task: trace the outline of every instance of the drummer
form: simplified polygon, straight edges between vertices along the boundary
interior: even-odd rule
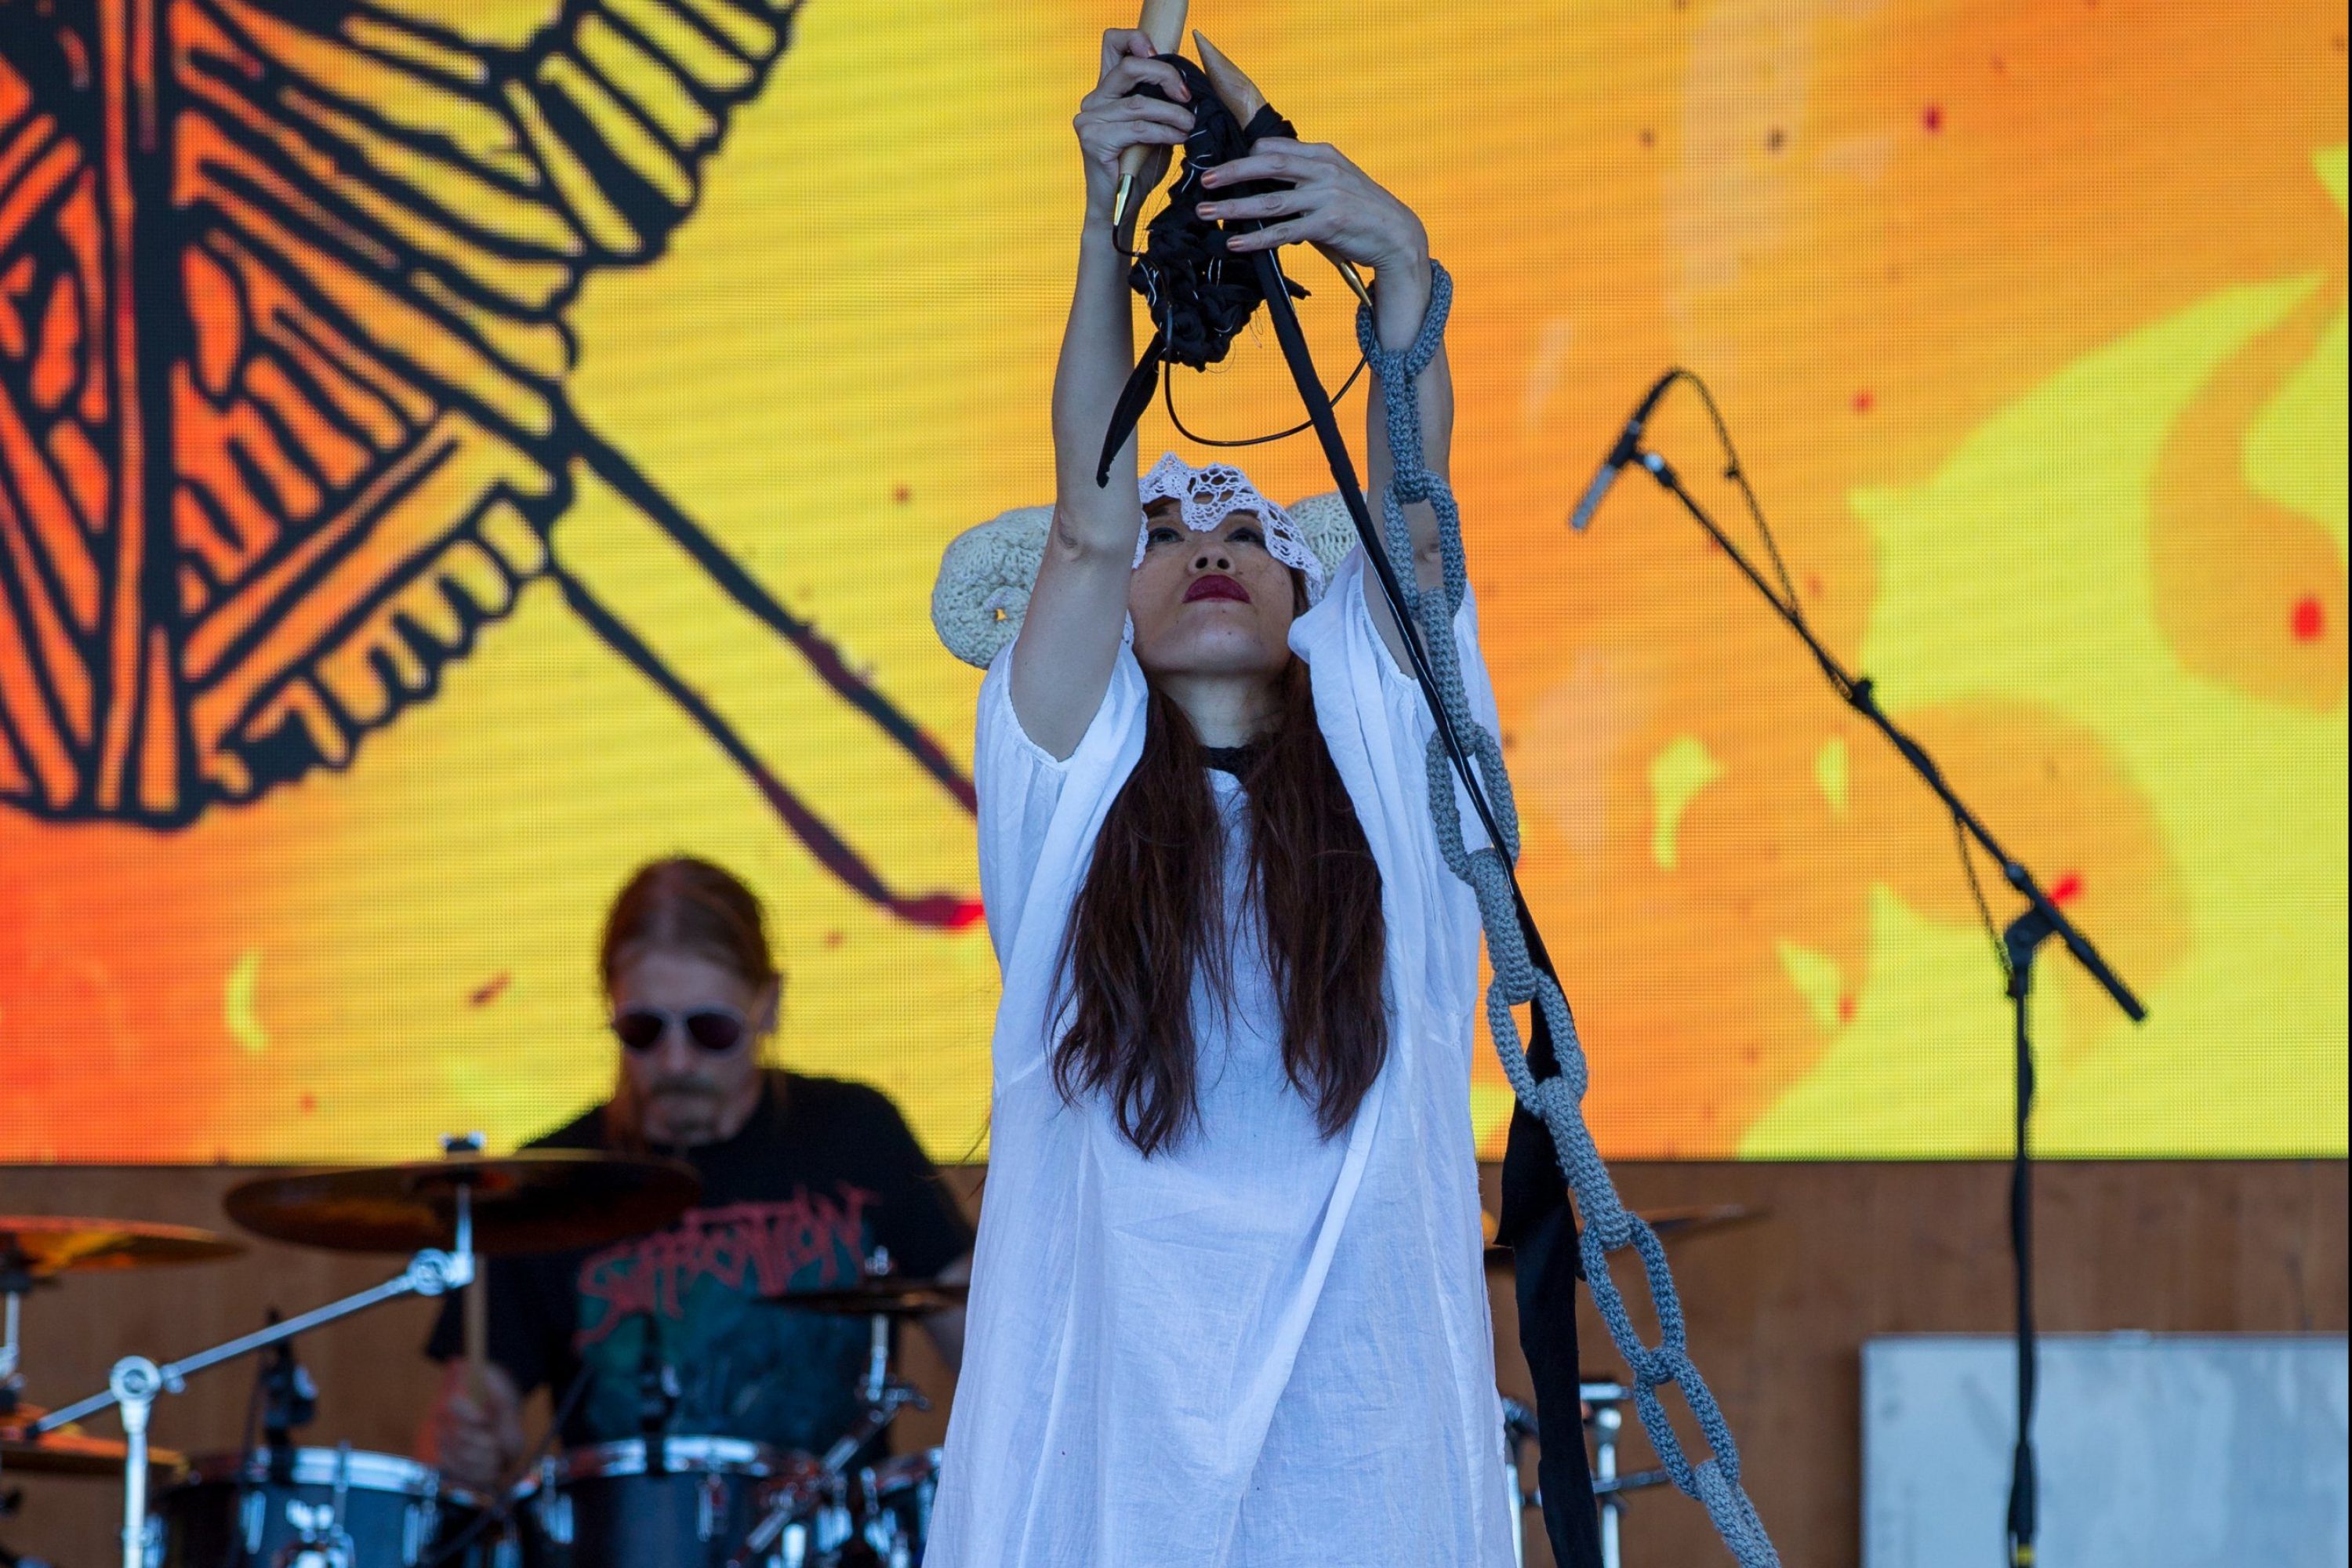
[[[791,1310],[792,1293],[854,1285],[878,1247],[903,1277],[966,1279],[972,1232],[891,1101],[866,1086],[762,1067],[762,1047],[776,1029],[782,987],[758,900],[740,879],[709,862],[679,857],[646,865],[623,889],[606,919],[600,961],[620,1063],[614,1097],[529,1147],[673,1154],[691,1163],[705,1182],[699,1205],[668,1230],[591,1252],[491,1260],[488,1268],[488,1367],[478,1389],[464,1362],[460,1304],[447,1304],[426,1351],[446,1365],[423,1444],[451,1480],[482,1489],[503,1478],[521,1452],[520,1401],[539,1386],[570,1405],[561,1437],[568,1447],[632,1438],[647,1432],[737,1437],[798,1451],[822,1451],[863,1411],[855,1391],[870,1342],[867,1322]],[[950,1370],[961,1361],[962,1312],[955,1310],[923,1321]]]

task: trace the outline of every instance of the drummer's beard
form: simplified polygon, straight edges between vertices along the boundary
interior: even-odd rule
[[[677,1148],[696,1146],[716,1141],[726,1096],[722,1088],[712,1080],[691,1074],[656,1080],[645,1090],[642,1105],[643,1130],[648,1142]]]

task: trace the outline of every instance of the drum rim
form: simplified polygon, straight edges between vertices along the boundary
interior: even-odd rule
[[[894,1456],[870,1468],[878,1489],[885,1490],[902,1486],[916,1487],[937,1480],[944,1451],[942,1447],[935,1447]]]
[[[756,1479],[771,1479],[816,1464],[811,1457],[748,1439],[717,1435],[672,1435],[661,1438],[667,1471],[742,1476]],[[624,1479],[646,1475],[646,1438],[626,1438],[568,1449],[551,1463],[551,1475],[542,1479],[558,1488],[572,1482],[608,1479]]]
[[[429,1498],[458,1509],[479,1509],[481,1500],[473,1493],[443,1481],[436,1468],[412,1458],[370,1450],[304,1447],[294,1448],[291,1473],[282,1484],[302,1487],[333,1488],[340,1479],[352,1490],[404,1496],[419,1501]],[[252,1449],[191,1456],[185,1477],[168,1489],[174,1491],[225,1485],[246,1486],[271,1484],[268,1450]]]

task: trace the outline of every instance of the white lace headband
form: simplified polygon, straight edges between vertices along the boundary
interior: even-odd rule
[[[1218,462],[1196,469],[1173,451],[1164,454],[1139,483],[1143,503],[1167,500],[1179,500],[1183,522],[1193,531],[1213,531],[1237,511],[1255,513],[1266,534],[1268,550],[1277,560],[1307,577],[1309,604],[1318,601],[1328,573],[1286,510],[1265,496],[1240,468]],[[1133,564],[1141,565],[1149,536],[1149,519],[1140,523]]]
[[[943,554],[931,604],[935,629],[948,650],[965,662],[985,669],[1018,633],[1053,522],[1050,506],[1015,508],[956,537]],[[1199,531],[1215,528],[1235,511],[1254,511],[1266,530],[1269,552],[1307,578],[1309,604],[1318,602],[1332,573],[1357,542],[1353,524],[1337,494],[1314,496],[1286,509],[1269,500],[1236,468],[1220,463],[1195,468],[1172,453],[1162,457],[1140,482],[1144,500],[1178,500],[1186,525]],[[1141,561],[1147,529],[1139,518],[1137,563]]]

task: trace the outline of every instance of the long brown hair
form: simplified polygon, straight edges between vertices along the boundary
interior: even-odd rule
[[[631,876],[607,912],[599,948],[599,973],[608,996],[623,967],[649,951],[691,953],[729,970],[759,992],[782,982],[768,935],[763,906],[747,885],[722,867],[693,857],[677,856],[648,862]],[[607,1142],[620,1150],[643,1150],[642,1110],[629,1073],[619,1070],[615,1091],[603,1115]]]
[[[1145,1156],[1180,1142],[1198,1119],[1199,1072],[1192,1002],[1196,973],[1219,1003],[1230,1005],[1234,957],[1224,937],[1223,829],[1196,732],[1181,708],[1155,687],[1150,696],[1144,748],[1134,771],[1107,815],[1064,942],[1061,986],[1074,1020],[1052,1058],[1055,1082],[1066,1099],[1102,1092],[1121,1131]],[[1382,995],[1385,942],[1379,868],[1315,719],[1307,668],[1294,656],[1279,680],[1279,718],[1241,777],[1248,800],[1249,869],[1244,904],[1262,924],[1266,960],[1282,1003],[1282,1058],[1290,1082],[1313,1103],[1322,1134],[1333,1137],[1349,1124],[1384,1063],[1389,1041]]]

